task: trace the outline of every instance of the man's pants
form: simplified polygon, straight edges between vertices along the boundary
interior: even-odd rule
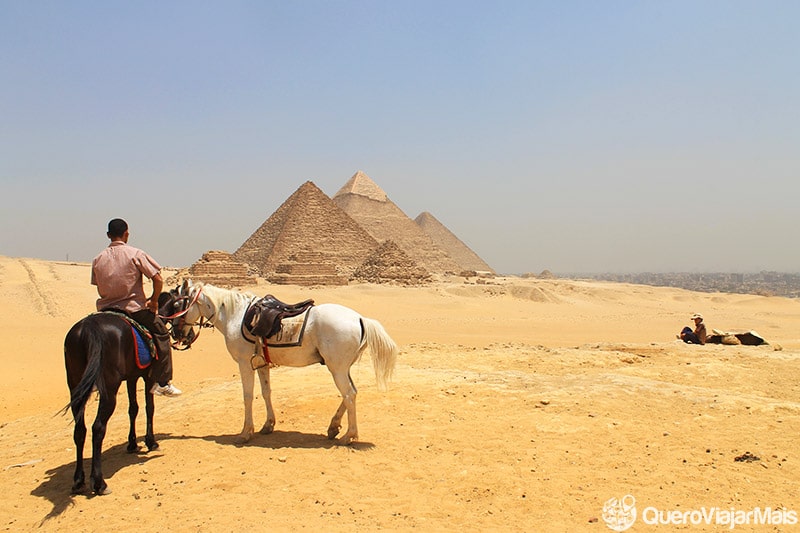
[[[699,339],[692,329],[688,327],[684,327],[681,333],[681,339],[687,343],[700,344]]]

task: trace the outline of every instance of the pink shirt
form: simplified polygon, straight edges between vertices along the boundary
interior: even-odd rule
[[[113,241],[92,261],[91,284],[96,285],[100,297],[96,303],[98,311],[115,308],[130,312],[135,312],[145,308],[147,299],[144,291],[142,274],[150,279],[160,272],[161,266],[145,252],[121,241]]]

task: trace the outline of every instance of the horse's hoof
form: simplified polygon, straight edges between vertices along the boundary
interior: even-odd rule
[[[133,445],[129,445],[126,449],[128,453],[132,454],[137,453],[141,450],[141,446],[134,444]]]
[[[261,429],[259,433],[265,435],[273,433],[274,429],[274,426],[265,424]]]
[[[329,427],[328,430],[327,435],[328,439],[333,440],[336,438],[339,433],[341,428],[339,427]]]
[[[148,452],[149,451],[153,451],[159,449],[159,444],[156,442],[150,442],[152,443],[147,443]]]
[[[75,484],[74,484],[72,488],[71,489],[71,493],[74,494],[80,494],[84,492],[85,486],[85,482],[79,482]]]
[[[99,489],[94,490],[95,495],[100,496],[108,495],[112,493],[111,489],[106,485],[105,485]]]
[[[246,444],[250,440],[252,435],[239,435],[234,438],[234,440],[235,444],[240,445]]]

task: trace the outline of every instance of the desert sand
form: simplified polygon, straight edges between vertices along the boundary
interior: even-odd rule
[[[369,285],[307,288],[261,284],[243,288],[261,296],[269,291],[285,301],[338,302],[380,321],[401,348],[389,392],[378,392],[368,354],[352,368],[357,386],[360,441],[347,447],[325,438],[328,422],[340,400],[326,367],[273,368],[273,400],[279,419],[274,433],[237,446],[243,411],[238,370],[225,349],[222,334],[206,329],[191,350],[175,353],[175,383],[185,392],[180,398],[156,398],[155,428],[160,449],[151,453],[126,454],[127,402],[123,387],[105,439],[103,458],[109,496],[70,495],[75,459],[71,417],[58,414],[68,399],[63,360],[63,337],[72,324],[93,311],[95,297],[87,264],[0,257],[0,485],[0,528],[11,531],[233,531],[375,531],[608,531],[602,508],[612,498],[634,497],[639,517],[631,530],[729,531],[725,522],[652,525],[644,521],[648,511],[747,510],[768,508],[789,519],[800,511],[800,301],[777,297],[691,292],[677,289],[582,281],[499,278],[484,280],[456,278],[417,288]],[[709,329],[758,331],[770,344],[766,346],[686,345],[674,338],[693,312],[703,312]],[[800,524],[735,524],[739,531],[794,531]],[[264,404],[257,389],[256,427],[264,422]],[[139,434],[144,432],[144,412],[139,413]],[[92,419],[96,403],[93,398],[87,410]]]

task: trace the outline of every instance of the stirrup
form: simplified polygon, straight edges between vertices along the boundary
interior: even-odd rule
[[[266,360],[262,354],[255,353],[250,360],[252,370],[257,370],[261,368],[266,367],[268,364]]]

